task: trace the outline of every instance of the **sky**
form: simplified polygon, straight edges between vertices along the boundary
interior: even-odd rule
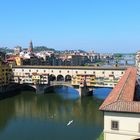
[[[22,46],[24,48],[29,46],[30,39],[33,41],[34,46],[38,46],[43,45],[57,50],[74,49],[80,49],[88,51],[93,50],[96,52],[107,53],[119,52],[124,53],[137,52],[135,51],[140,50],[140,0],[0,0],[0,47],[4,47],[13,48],[18,45]]]

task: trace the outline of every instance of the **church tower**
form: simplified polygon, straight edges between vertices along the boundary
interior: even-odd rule
[[[33,52],[33,46],[32,39],[29,43],[29,47],[28,50],[29,52]]]

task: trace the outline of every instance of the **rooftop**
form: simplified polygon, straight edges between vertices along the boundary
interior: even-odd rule
[[[71,70],[76,69],[80,69],[95,70],[125,70],[128,68],[126,67],[100,67],[86,66],[43,66],[39,65],[41,66],[37,66],[33,65],[35,66],[27,65],[24,65],[20,66],[13,66],[13,68],[30,68],[45,69],[73,69]]]
[[[118,83],[111,92],[100,107],[99,109],[103,111],[107,111],[124,112],[129,112],[140,113],[140,102],[134,100],[136,84],[136,80],[137,74],[136,68],[132,67],[129,67]]]

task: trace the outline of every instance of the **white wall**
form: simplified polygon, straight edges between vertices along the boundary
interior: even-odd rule
[[[32,74],[33,72],[37,72],[38,70],[38,73],[45,73],[51,75],[49,74],[54,74],[56,77],[61,74],[62,75],[65,77],[66,75],[70,75],[73,76],[77,74],[94,74],[95,71],[96,78],[97,77],[110,77],[108,76],[112,74],[113,71],[115,77],[118,78],[116,77],[121,77],[123,75],[124,71],[125,70],[88,70],[84,69],[86,70],[82,69],[84,70],[74,69],[75,70],[67,69],[45,69],[27,68],[21,69],[23,68],[13,68],[13,71],[15,75],[24,75],[24,73],[28,73]],[[31,72],[28,71],[31,70]],[[75,72],[77,71],[78,73]]]
[[[104,140],[134,140],[134,139],[139,137],[140,138],[139,126],[140,122],[140,114],[130,113],[126,113],[110,112],[104,112]],[[119,123],[119,130],[112,130],[111,127],[111,121],[114,121],[112,120],[120,122]]]

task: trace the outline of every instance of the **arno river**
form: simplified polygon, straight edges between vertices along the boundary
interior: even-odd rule
[[[6,99],[0,100],[0,140],[96,140],[98,136],[99,136],[103,129],[103,113],[98,110],[99,107],[103,101],[103,100],[111,90],[107,88],[98,88],[94,90],[94,96],[90,96],[81,98],[79,98],[78,94],[73,90],[69,88],[64,87],[56,88],[54,93],[49,93],[41,95],[37,95],[33,92],[29,91],[25,91],[15,96]],[[68,124],[70,120],[72,122],[69,126]]]

